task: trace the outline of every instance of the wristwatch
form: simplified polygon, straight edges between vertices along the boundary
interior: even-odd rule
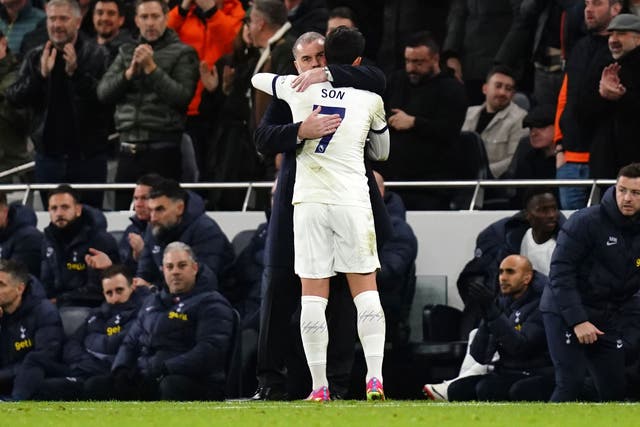
[[[328,67],[326,66],[324,67],[323,68],[323,72],[324,70],[328,82],[333,82],[333,78],[331,73]]]

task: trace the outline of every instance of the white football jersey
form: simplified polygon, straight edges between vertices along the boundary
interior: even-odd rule
[[[297,164],[293,203],[307,202],[348,205],[370,207],[369,192],[364,164],[364,153],[367,136],[371,131],[384,137],[371,139],[377,144],[387,144],[386,149],[372,151],[384,152],[384,157],[376,160],[384,160],[388,153],[388,137],[383,100],[379,95],[367,91],[350,88],[335,88],[328,82],[312,85],[303,92],[297,92],[291,88],[291,83],[296,76],[279,76],[268,73],[260,73],[253,77],[252,82],[255,87],[287,102],[291,108],[294,122],[304,121],[318,106],[322,107],[320,114],[338,114],[343,120],[334,134],[318,139],[308,140],[298,149],[296,158]]]

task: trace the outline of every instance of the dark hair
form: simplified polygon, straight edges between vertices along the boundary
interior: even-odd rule
[[[136,182],[137,185],[143,185],[148,186],[152,188],[154,187],[163,180],[166,178],[164,178],[158,174],[152,173],[148,173],[150,174],[141,175]],[[103,0],[98,0],[101,1]]]
[[[632,163],[622,167],[619,171],[617,175],[617,178],[623,176],[627,178],[640,178],[640,163]]]
[[[73,188],[67,184],[62,184],[54,189],[49,191],[48,200],[50,200],[53,195],[62,194],[69,194],[73,199],[75,203],[79,203],[80,199],[78,191]]]
[[[178,182],[172,179],[163,178],[154,185],[151,190],[149,196],[150,199],[154,199],[160,197],[165,196],[175,201],[181,200],[186,202],[187,194],[185,190],[181,188]]]
[[[551,195],[555,199],[557,204],[557,198],[555,193],[553,189],[548,187],[529,187],[525,192],[522,197],[523,203],[523,207],[525,210],[529,210],[530,206],[529,206],[534,198],[538,196],[545,195]]]
[[[118,275],[118,274],[122,274],[126,279],[129,286],[131,286],[133,277],[131,271],[125,265],[119,264],[114,264],[109,267],[103,270],[101,276],[102,280],[114,277]]]
[[[429,31],[421,31],[412,34],[408,36],[404,47],[413,47],[425,46],[429,49],[432,54],[439,54],[440,48],[438,44],[432,36]]]
[[[29,273],[26,265],[19,261],[3,259],[4,260],[0,260],[0,272],[6,273],[10,275],[14,281],[20,282],[26,285],[29,281]]]
[[[124,6],[121,0],[93,0],[92,3],[92,14],[94,13],[96,4],[99,2],[106,3],[115,3],[118,11],[118,15],[123,16],[124,16],[125,11],[124,10]]]
[[[336,18],[342,18],[351,20],[357,27],[357,22],[355,18],[353,10],[351,8],[344,6],[341,7],[337,7],[333,9],[329,12],[329,19]]]
[[[140,5],[144,3],[155,2],[161,5],[162,10],[165,15],[169,12],[168,3],[162,0],[136,0],[135,5],[135,9],[136,15]]]
[[[7,206],[7,197],[5,192],[1,191],[0,192],[0,205],[5,206]]]
[[[356,28],[348,28],[344,26],[339,26],[329,33],[325,40],[325,56],[328,64],[352,64],[358,57],[362,56],[365,45],[365,40],[362,34]]]
[[[509,67],[505,65],[497,65],[493,67],[492,67],[487,74],[486,78],[486,82],[488,82],[493,75],[498,74],[502,74],[507,76],[511,78],[515,83],[516,79],[513,70]]]
[[[278,28],[285,24],[288,20],[288,12],[284,3],[280,0],[254,0],[252,9],[260,13],[269,26],[273,28]]]

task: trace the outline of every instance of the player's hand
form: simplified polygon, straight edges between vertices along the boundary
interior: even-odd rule
[[[129,233],[127,237],[130,246],[132,250],[132,255],[134,260],[137,262],[141,253],[144,248],[144,242],[143,238],[139,234],[133,233]]]
[[[298,92],[302,92],[306,90],[309,86],[315,83],[327,82],[327,77],[325,72],[323,68],[314,68],[304,72],[300,74],[295,78],[291,84],[292,89],[293,87]]]
[[[62,52],[65,63],[65,71],[68,76],[72,76],[77,68],[77,55],[74,46],[70,43],[65,44]]]
[[[213,92],[218,88],[219,84],[219,79],[217,69],[215,65],[210,68],[205,61],[201,61],[199,66],[200,76],[203,85],[208,92]]]
[[[94,269],[101,270],[105,269],[109,267],[113,264],[111,260],[107,254],[103,252],[93,248],[88,249],[89,254],[85,255],[85,261],[88,266]]]
[[[414,127],[415,123],[415,117],[407,114],[403,110],[399,109],[391,109],[393,114],[389,117],[388,122],[389,126],[396,130],[408,130]]]
[[[301,124],[298,131],[298,138],[302,140],[309,139],[314,139],[329,135],[335,132],[341,123],[341,119],[339,115],[335,114],[331,115],[320,115],[322,106],[318,106]]]
[[[43,78],[48,78],[54,66],[57,53],[57,49],[54,48],[51,41],[47,41],[43,49],[40,62],[41,68],[41,74]]]
[[[574,326],[574,332],[580,344],[592,344],[596,342],[599,335],[603,335],[605,332],[600,331],[597,327],[588,321],[585,321]]]

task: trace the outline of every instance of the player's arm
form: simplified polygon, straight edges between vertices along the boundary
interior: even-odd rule
[[[277,80],[279,76],[275,74],[271,73],[258,73],[252,77],[251,82],[254,87],[259,90],[273,96],[277,97],[275,88]]]
[[[390,142],[389,133],[385,117],[384,105],[382,99],[378,96],[378,103],[372,118],[371,127],[368,135],[369,141],[366,147],[366,157],[375,161],[383,161],[388,158],[390,149]]]

